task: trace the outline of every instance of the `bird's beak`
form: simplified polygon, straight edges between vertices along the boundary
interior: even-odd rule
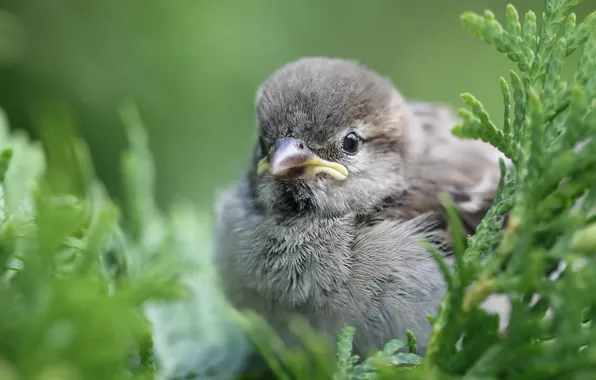
[[[315,154],[302,142],[293,138],[288,137],[279,140],[270,153],[258,163],[257,172],[260,175],[267,171],[276,178],[285,179],[311,179],[320,173],[325,173],[338,180],[344,180],[348,177],[348,172],[344,165],[334,162],[324,160]]]

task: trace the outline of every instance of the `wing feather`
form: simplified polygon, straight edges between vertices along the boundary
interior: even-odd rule
[[[405,193],[386,200],[376,213],[368,218],[369,222],[391,218],[411,219],[423,214],[428,214],[434,219],[436,228],[445,230],[445,242],[449,244],[450,233],[448,229],[447,217],[440,201],[439,195],[443,193],[450,196],[462,220],[466,235],[472,235],[493,203],[500,177],[499,159],[503,158],[508,165],[509,163],[505,156],[490,144],[475,140],[462,140],[452,135],[451,130],[458,121],[456,114],[449,107],[430,103],[411,101],[409,104],[416,120],[420,123],[425,141],[424,147],[419,156],[415,157],[410,168],[410,187]]]

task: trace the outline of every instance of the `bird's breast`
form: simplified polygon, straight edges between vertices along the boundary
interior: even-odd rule
[[[260,284],[266,284],[263,290],[268,296],[285,302],[292,306],[311,305],[315,307],[323,304],[349,280],[351,269],[351,247],[353,240],[353,235],[349,221],[342,218],[330,219],[301,218],[294,220],[276,220],[267,218],[255,233],[258,239],[264,240],[259,245],[260,259],[255,262],[254,270],[258,277],[265,281]]]
[[[215,250],[218,270],[231,298],[241,299],[248,290],[272,304],[278,303],[291,308],[317,308],[324,304],[349,280],[351,271],[351,248],[354,238],[354,222],[352,217],[318,218],[307,215],[300,216],[273,214],[267,214],[255,208],[239,188],[220,197],[216,213],[215,235],[216,239]]]

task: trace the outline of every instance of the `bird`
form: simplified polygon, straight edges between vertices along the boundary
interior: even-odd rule
[[[486,142],[456,138],[450,130],[460,119],[448,105],[405,99],[391,80],[356,60],[324,57],[304,57],[285,64],[270,75],[257,90],[255,103],[256,129],[249,162],[232,184],[218,193],[214,208],[214,261],[221,287],[228,302],[238,310],[252,310],[263,318],[289,346],[298,342],[288,327],[294,317],[300,317],[325,338],[334,342],[344,325],[355,327],[353,349],[356,354],[366,355],[379,349],[391,339],[404,338],[407,329],[417,337],[419,352],[424,353],[431,329],[426,315],[435,315],[446,292],[446,283],[428,247],[432,245],[453,264],[449,225],[440,195],[450,196],[461,220],[466,234],[471,236],[493,203],[500,178],[499,160],[505,156]]]

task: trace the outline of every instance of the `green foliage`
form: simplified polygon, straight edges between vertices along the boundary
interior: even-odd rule
[[[409,366],[420,364],[421,357],[416,354],[416,344],[413,334],[409,333],[407,343],[397,339],[389,341],[382,350],[358,364],[360,357],[351,355],[352,347],[352,341],[355,330],[351,327],[345,327],[339,335],[338,348],[337,369],[334,378],[336,380],[361,379],[377,379],[384,375],[395,375],[394,367],[399,366],[405,369]],[[410,351],[407,353],[398,351],[407,346]]]
[[[464,14],[461,19],[472,34],[479,37],[516,63],[519,72],[510,71],[510,84],[502,77],[500,81],[505,110],[503,127],[496,127],[478,100],[468,93],[461,96],[468,108],[460,111],[463,122],[454,128],[454,134],[463,138],[483,139],[503,151],[511,161],[509,169],[503,173],[499,196],[467,249],[457,251],[460,262],[453,276],[461,280],[452,284],[434,326],[427,357],[424,362],[425,370],[439,371],[453,375],[488,378],[554,378],[582,376],[596,365],[592,353],[596,330],[582,318],[596,306],[589,290],[596,285],[593,273],[596,268],[593,255],[596,250],[592,235],[596,166],[596,93],[596,12],[591,14],[577,27],[573,10],[579,0],[548,0],[538,28],[535,13],[528,11],[521,22],[513,5],[507,7],[506,22],[503,27],[488,10],[482,16],[471,13]],[[493,294],[506,294],[512,304],[508,327],[500,333],[497,318],[482,310],[481,303]],[[561,75],[564,58],[580,48],[581,54],[575,77],[569,83]],[[561,266],[565,268],[557,281],[553,281],[550,275]],[[509,221],[501,234],[502,217],[509,212]]]
[[[94,175],[85,146],[74,134],[67,113],[58,106],[41,112],[40,124],[44,129],[45,151],[21,134],[9,132],[4,117],[0,123],[0,195],[0,305],[0,379],[111,379],[152,378],[154,374],[151,354],[150,330],[140,308],[149,300],[168,300],[181,294],[175,280],[177,271],[174,259],[167,263],[150,259],[160,251],[173,250],[174,246],[168,239],[172,232],[155,210],[147,180],[151,175],[151,168],[142,165],[150,161],[139,126],[129,123],[132,147],[126,157],[125,174],[129,193],[134,194],[136,208],[131,213],[135,229],[144,233],[130,237],[120,228],[119,211]],[[150,241],[147,237],[153,224],[160,224],[161,236]],[[140,348],[140,364],[133,365],[134,352]],[[117,277],[109,270],[116,267],[122,269]],[[145,211],[142,219],[137,214],[140,209]]]

